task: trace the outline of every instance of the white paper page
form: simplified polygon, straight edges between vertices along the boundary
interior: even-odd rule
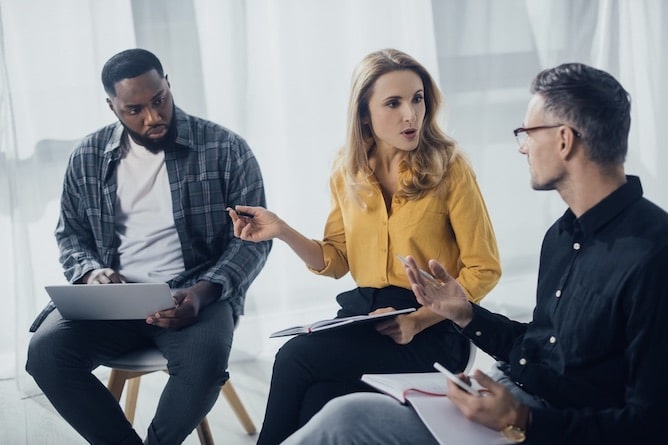
[[[503,445],[511,443],[502,437],[501,433],[466,419],[456,406],[446,397],[425,396],[418,393],[408,393],[407,399],[427,427],[441,445]]]

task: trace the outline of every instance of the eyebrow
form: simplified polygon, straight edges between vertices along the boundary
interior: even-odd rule
[[[165,94],[165,90],[164,88],[160,90],[155,94],[155,95],[151,97],[149,101],[153,101]],[[127,109],[132,108],[143,107],[143,105],[141,104],[127,104],[123,107]]]
[[[395,96],[390,96],[385,98],[384,101],[400,99],[403,97],[399,95],[393,95]],[[412,93],[411,97],[413,97],[417,94],[419,93],[423,93],[424,95],[424,91],[423,89],[419,89]]]

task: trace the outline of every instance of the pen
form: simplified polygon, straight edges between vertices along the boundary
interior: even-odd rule
[[[227,211],[231,210],[235,212],[238,216],[247,217],[245,218],[253,219],[254,217],[254,215],[246,212],[238,211],[235,209],[231,207],[227,207],[226,209]]]
[[[443,285],[443,283],[427,272],[422,269],[418,268],[418,270],[421,276],[427,280],[433,285],[439,287]],[[400,261],[406,265],[408,265],[406,258],[400,255],[397,255]]]

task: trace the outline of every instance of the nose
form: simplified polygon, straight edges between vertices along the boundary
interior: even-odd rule
[[[526,142],[520,145],[519,144],[518,150],[521,154],[525,155],[529,152],[528,151],[525,147],[526,147]]]
[[[417,112],[415,108],[412,104],[407,104],[404,109],[404,121],[409,122],[413,122],[417,116]]]
[[[161,117],[160,113],[158,109],[154,109],[150,107],[146,107],[145,124],[145,125],[149,126],[161,120]]]

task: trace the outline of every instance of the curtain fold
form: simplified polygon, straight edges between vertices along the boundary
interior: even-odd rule
[[[6,299],[4,310],[0,312],[0,325],[8,327],[0,332],[0,379],[10,378],[16,375],[15,367],[16,363],[14,352],[17,348],[16,335],[13,322],[19,317],[17,301],[11,296],[18,295],[21,284],[25,285],[31,281],[25,278],[31,276],[23,270],[25,266],[30,267],[24,262],[20,262],[21,258],[14,259],[17,245],[25,244],[26,240],[22,222],[24,218],[15,205],[17,185],[16,176],[16,169],[17,159],[13,124],[10,87],[6,68],[5,53],[5,44],[3,33],[2,9],[0,7],[0,241],[0,245],[4,246],[4,254],[0,260],[0,282],[4,283],[5,292],[10,298]]]
[[[24,394],[33,394],[38,388],[24,370],[26,348],[29,340],[28,325],[48,299],[43,288],[45,284],[64,282],[53,232],[57,222],[58,202],[65,163],[75,141],[114,118],[106,106],[99,73],[102,64],[113,52],[135,45],[129,1],[104,2],[68,0],[58,3],[42,0],[27,2],[19,0],[1,0],[2,25],[4,87],[8,86],[12,105],[2,123],[3,144],[8,170],[2,181],[9,182],[7,201],[1,207],[11,234],[11,242],[3,245],[5,253],[0,260],[0,267],[12,285],[7,295],[13,306],[13,312],[2,312],[1,337],[14,339],[9,347],[0,342],[0,354],[11,356],[11,372]]]

